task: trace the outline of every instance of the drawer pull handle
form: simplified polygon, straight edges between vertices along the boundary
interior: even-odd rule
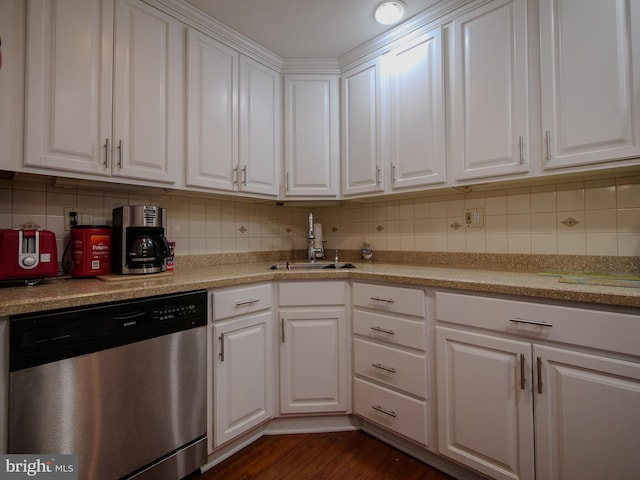
[[[383,406],[377,405],[373,405],[372,408],[373,409],[379,412],[394,418],[398,416],[397,415],[395,411],[391,410],[387,410],[382,407]]]
[[[394,301],[395,300],[386,298],[378,297],[370,297],[370,299],[374,301],[378,301],[388,303],[394,303]]]
[[[372,363],[371,366],[378,369],[391,373],[396,373],[397,371],[396,369],[392,367],[388,367],[383,365],[379,363]]]
[[[237,306],[241,306],[254,304],[259,302],[261,300],[259,299],[248,299],[250,300],[241,301],[237,301],[235,305]]]
[[[382,327],[376,326],[372,326],[374,327],[370,327],[370,329],[376,332],[383,333],[390,335],[394,335],[396,331],[380,328]]]
[[[524,354],[520,354],[520,384],[521,390],[525,390],[526,386],[525,371],[525,356]]]
[[[534,325],[542,326],[546,327],[550,327],[554,326],[550,323],[542,321],[538,321],[519,318],[520,317],[516,317],[514,318],[510,318],[509,321],[515,323]]]

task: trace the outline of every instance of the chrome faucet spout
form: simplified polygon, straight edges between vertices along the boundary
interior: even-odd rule
[[[315,245],[314,217],[312,211],[309,214],[309,220],[308,243],[308,259],[311,263],[315,263],[317,257],[323,258],[324,252],[324,248],[316,248]]]
[[[314,217],[312,212],[310,212],[309,215],[309,222],[308,239],[311,240],[315,239],[314,224]]]

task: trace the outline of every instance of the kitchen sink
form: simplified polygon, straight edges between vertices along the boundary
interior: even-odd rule
[[[354,264],[341,262],[323,263],[322,262],[316,263],[309,263],[286,262],[284,263],[274,264],[269,267],[270,270],[308,270],[331,269],[338,269],[355,268]]]

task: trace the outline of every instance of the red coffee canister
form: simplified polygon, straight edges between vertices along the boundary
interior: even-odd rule
[[[76,225],[71,228],[71,267],[70,272],[73,277],[84,277],[108,274],[111,273],[111,228],[107,226]]]

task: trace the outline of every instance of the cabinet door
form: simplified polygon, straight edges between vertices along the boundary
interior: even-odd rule
[[[26,166],[44,167],[64,171],[106,175],[110,175],[110,149],[108,144],[111,134],[113,24],[114,8],[113,0],[73,0],[63,1],[33,0],[29,2],[27,24],[28,48],[27,52],[25,153],[24,162]]]
[[[130,178],[137,178],[166,183],[176,183],[183,163],[182,143],[184,90],[182,82],[184,65],[184,28],[180,23],[167,15],[137,0],[116,0],[115,25],[113,132],[114,148],[113,175]]]
[[[526,0],[496,0],[454,19],[451,26],[451,129],[449,136],[453,174],[457,180],[526,172],[528,153],[528,124],[527,29]]]
[[[299,75],[285,75],[284,123],[285,127],[285,196],[298,197],[334,197],[338,194],[339,138],[338,117],[339,113],[338,92],[338,78],[332,75]]]
[[[263,313],[214,324],[212,343],[214,347],[212,361],[214,365],[213,374],[214,419],[213,426],[215,448],[265,421],[273,416],[273,397],[271,387],[273,380],[271,370],[272,360],[271,312]]]
[[[280,413],[296,413],[343,412],[347,410],[348,369],[347,362],[346,314],[344,309],[317,309],[309,308],[305,310],[280,312],[281,322],[280,329]]]
[[[279,176],[281,159],[281,117],[280,74],[248,58],[241,56],[240,61],[240,127],[239,166],[240,176],[238,180],[240,191],[277,196],[279,192]]]
[[[535,399],[536,421],[536,465],[539,478],[571,480],[594,478],[636,479],[638,475],[638,454],[637,441],[640,436],[640,364],[536,345],[534,349],[535,359],[540,358],[540,368],[541,382]]]
[[[546,153],[543,165],[545,169],[589,164],[640,155],[640,102],[637,95],[640,90],[640,5],[635,1],[617,0],[602,1],[594,0],[540,0],[542,125],[546,143]]]
[[[187,40],[188,45],[187,62],[187,152],[186,185],[225,190],[233,190],[237,179],[238,143],[237,95],[238,73],[238,53],[217,41],[189,28]]]
[[[344,73],[341,78],[342,110],[342,194],[347,195],[376,192],[383,190],[382,165],[382,153],[383,149],[382,140],[381,63],[378,58],[372,61]]]
[[[392,190],[441,183],[446,180],[445,173],[446,158],[445,143],[445,124],[443,90],[443,69],[441,33],[440,29],[435,29],[391,52],[386,57],[390,87],[389,96],[389,110],[391,186]]]
[[[436,333],[439,449],[440,453],[496,479],[534,479],[534,446],[531,368],[531,345],[526,343],[440,327],[436,327]]]

